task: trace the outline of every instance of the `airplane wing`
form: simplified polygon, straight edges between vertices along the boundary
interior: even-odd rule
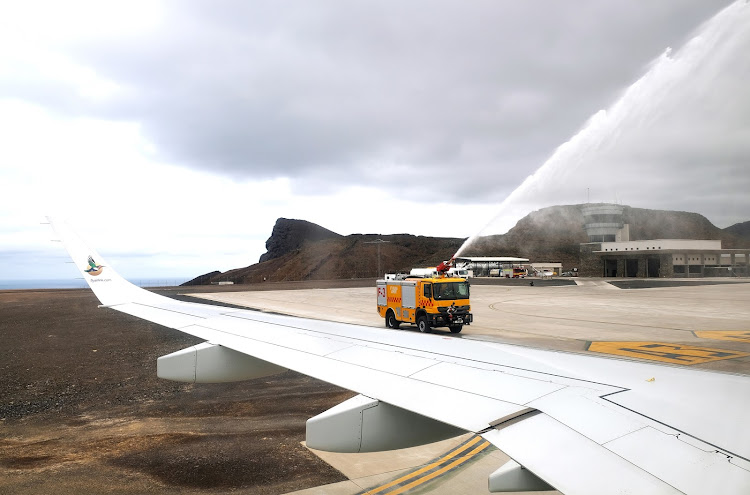
[[[177,301],[139,288],[124,280],[98,253],[86,246],[64,222],[49,221],[103,307],[129,314],[202,338],[205,343],[159,358],[157,372],[163,378],[195,382],[237,381],[291,369],[361,394],[307,421],[308,447],[339,452],[364,452],[396,449],[432,442],[467,432],[479,433],[513,459],[490,476],[488,483],[491,492],[557,489],[565,494],[750,494],[750,429],[743,424],[750,409],[750,377],[484,342],[277,315]]]

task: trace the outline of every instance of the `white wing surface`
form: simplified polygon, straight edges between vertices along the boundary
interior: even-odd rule
[[[750,410],[750,377],[732,375],[429,335],[298,318],[177,301],[137,288],[120,277],[97,253],[86,246],[65,223],[49,220],[75,263],[103,305],[204,339],[206,343],[159,359],[159,376],[192,381],[227,381],[250,378],[291,369],[361,394],[308,421],[307,436],[309,446],[343,452],[387,450],[430,442],[469,431],[482,435],[514,460],[489,477],[490,491],[517,491],[555,488],[566,494],[750,494],[750,429],[743,424]]]

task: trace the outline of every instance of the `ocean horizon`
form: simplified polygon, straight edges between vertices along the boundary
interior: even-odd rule
[[[0,290],[39,289],[58,289],[87,288],[88,285],[83,278],[78,279],[42,279],[20,280],[0,280]],[[167,287],[178,286],[192,279],[189,278],[136,278],[128,281],[140,287]]]

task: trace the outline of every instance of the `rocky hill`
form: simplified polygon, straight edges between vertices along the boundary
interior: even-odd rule
[[[750,221],[746,221],[748,222],[737,223],[723,230],[727,232],[744,239],[750,240]]]
[[[184,285],[205,284],[226,281],[237,283],[256,283],[266,281],[324,280],[331,279],[376,277],[388,272],[403,272],[415,267],[433,266],[455,254],[465,239],[428,237],[405,234],[386,235],[372,234],[355,234],[344,236],[307,221],[279,218],[266,244],[267,252],[261,256],[258,263],[221,273],[213,272],[198,277]],[[579,264],[579,244],[589,240],[582,226],[584,222],[580,204],[545,208],[531,213],[522,219],[507,234],[482,237],[460,255],[467,256],[514,256],[527,258],[534,262],[562,262],[565,270]],[[676,238],[689,239],[721,239],[723,248],[750,248],[750,237],[747,233],[750,221],[721,230],[698,213],[642,209],[625,206],[623,211],[624,221],[630,225],[631,240]]]
[[[261,256],[258,263],[222,273],[212,272],[185,284],[190,285],[231,281],[235,283],[254,283],[268,281],[321,280],[377,277],[386,272],[407,271],[415,266],[432,266],[451,257],[461,245],[464,239],[427,237],[404,234],[387,235],[373,234],[356,234],[343,236],[307,221],[279,218],[274,226],[271,237],[266,242],[267,252]]]
[[[260,263],[281,257],[285,254],[298,250],[306,243],[312,243],[322,241],[339,239],[343,236],[308,221],[282,218],[279,218],[274,226],[271,236],[266,243],[267,252],[260,257]]]

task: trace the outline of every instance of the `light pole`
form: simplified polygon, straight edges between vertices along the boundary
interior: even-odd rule
[[[382,244],[386,243],[390,243],[392,241],[385,241],[381,239],[377,239],[374,241],[368,241],[363,243],[368,244],[377,244],[377,276],[379,277],[381,273],[381,250],[380,248]]]

